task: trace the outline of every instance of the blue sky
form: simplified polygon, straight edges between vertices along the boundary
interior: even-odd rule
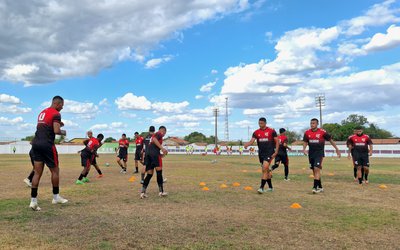
[[[224,113],[224,99],[229,98],[230,139],[248,139],[247,128],[256,129],[258,116],[266,116],[269,124],[275,128],[284,127],[301,132],[308,124],[309,119],[319,115],[314,103],[314,96],[325,92],[327,105],[324,109],[324,122],[339,122],[352,113],[362,114],[371,121],[399,136],[400,103],[398,96],[400,89],[400,2],[395,0],[381,1],[364,0],[348,1],[332,1],[310,0],[306,1],[272,0],[249,1],[245,0],[185,1],[103,1],[95,4],[91,1],[59,1],[53,4],[43,0],[34,5],[11,3],[0,3],[0,137],[19,138],[34,134],[36,117],[54,95],[61,95],[67,100],[62,115],[69,138],[82,137],[88,129],[116,138],[123,132],[131,135],[136,131],[145,131],[149,125],[167,125],[169,135],[183,136],[197,130],[208,135],[213,134],[212,108],[216,106]],[[224,117],[220,115],[219,138],[224,139]]]

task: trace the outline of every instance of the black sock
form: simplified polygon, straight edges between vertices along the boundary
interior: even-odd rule
[[[145,192],[145,190],[146,190],[148,186],[153,175],[151,174],[147,174],[144,180],[142,192],[143,192],[143,188]]]
[[[320,178],[318,181],[318,187],[321,188],[322,188],[322,182]]]
[[[364,177],[367,182],[368,178],[369,173],[365,172],[364,173]]]
[[[35,172],[32,170],[28,177],[26,178],[28,178],[31,183]]]
[[[102,175],[102,171],[100,169],[96,169],[99,175]]]
[[[318,180],[316,179],[314,179],[314,183],[313,188],[316,189],[317,189],[318,185]]]
[[[145,174],[143,172],[141,175],[141,180],[143,181],[145,177]]]
[[[271,179],[268,179],[266,180],[270,189],[272,189],[273,188]]]
[[[266,185],[267,180],[263,179],[261,179],[261,183],[260,188],[264,189],[265,183]]]
[[[136,172],[138,172],[138,167],[136,167]]]
[[[362,178],[358,178],[359,184],[362,184],[362,180],[364,180]]]
[[[122,170],[127,171],[127,168],[125,167],[122,168],[124,169]]]
[[[31,191],[31,196],[32,198],[36,198],[38,193],[38,188],[33,188],[32,186]]]
[[[280,165],[275,163],[272,167],[272,170],[274,170],[279,167],[279,166]]]
[[[157,172],[157,181],[159,188],[159,192],[164,192],[163,185],[163,183],[162,170],[158,171]]]
[[[53,194],[59,194],[59,187],[53,187]]]
[[[77,179],[81,181],[83,179],[84,175],[82,174],[80,174],[79,178]]]
[[[285,179],[288,179],[289,170],[289,166],[288,165],[284,165]]]
[[[357,178],[357,168],[354,168],[354,178]]]
[[[83,175],[85,178],[86,178],[89,172],[88,172]]]

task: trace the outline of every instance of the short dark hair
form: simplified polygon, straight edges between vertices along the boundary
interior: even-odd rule
[[[285,128],[280,128],[279,131],[279,133],[283,133],[287,131],[286,130]]]
[[[357,130],[361,130],[364,128],[360,125],[358,125],[353,129]]]
[[[155,132],[155,127],[154,126],[150,126],[149,128],[149,132]]]
[[[100,133],[100,134],[97,135],[98,140],[99,138],[101,142],[102,138],[103,140],[104,139],[104,135]],[[101,139],[100,139],[100,138],[101,138]]]
[[[319,120],[316,118],[312,118],[311,121],[316,121],[317,123],[318,124],[319,124]]]
[[[126,134],[124,133],[121,135],[126,137]]]
[[[161,126],[160,125],[159,130],[164,129],[166,130],[166,127],[165,126]]]
[[[53,102],[56,101],[64,101],[64,100],[61,96],[57,95],[58,96],[54,96],[52,100]]]
[[[137,135],[140,133],[136,132],[133,134]]]
[[[260,119],[259,117],[259,121],[267,122],[266,118],[265,117],[261,117]]]

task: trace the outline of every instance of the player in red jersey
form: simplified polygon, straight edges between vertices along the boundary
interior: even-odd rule
[[[288,146],[288,139],[285,134],[286,133],[286,129],[282,128],[281,127],[279,131],[280,133],[279,137],[278,135],[279,145],[279,150],[277,156],[276,156],[274,165],[272,167],[272,171],[279,167],[279,164],[283,163],[284,167],[285,176],[284,180],[289,181],[288,177],[289,171],[289,161],[288,157],[287,150],[292,150]]]
[[[356,127],[356,135],[350,136],[348,142],[352,150],[353,148],[353,160],[354,164],[357,168],[357,174],[358,180],[360,185],[362,185],[363,179],[362,168],[364,171],[365,184],[368,184],[369,167],[370,165],[369,160],[369,156],[372,156],[373,147],[372,142],[369,136],[363,133],[363,129],[359,126],[360,127]]]
[[[357,132],[357,131],[355,128],[353,131],[353,135],[349,136],[347,140],[346,144],[348,148],[348,159],[351,160],[352,160],[353,168],[354,181],[357,182],[358,180],[357,166],[355,165],[354,160],[354,149],[351,144],[351,137],[356,136]],[[361,168],[361,173],[363,179],[364,176],[364,168]]]
[[[66,131],[60,128],[64,125],[61,121],[61,116],[59,112],[63,109],[64,102],[63,98],[59,96],[55,96],[52,100],[51,106],[43,110],[38,116],[37,129],[32,144],[32,149],[34,164],[34,175],[32,180],[31,197],[30,208],[35,211],[39,211],[40,209],[37,201],[38,187],[44,168],[45,163],[50,170],[53,189],[53,197],[52,204],[66,203],[69,201],[59,196],[59,169],[58,154],[54,143],[55,135],[66,135]]]
[[[97,153],[97,149],[102,146],[101,142],[104,138],[103,134],[98,134],[97,138],[92,137],[86,141],[85,142],[86,147],[81,151],[81,164],[84,168],[81,173],[76,182],[76,184],[81,185],[87,182],[89,182],[89,180],[87,176],[90,170],[91,165],[97,165],[97,161],[96,163],[95,160]]]
[[[262,166],[262,175],[260,187],[257,192],[261,194],[265,192],[264,190],[265,185],[267,182],[269,187],[268,190],[269,192],[273,191],[272,180],[271,182],[272,174],[270,168],[269,168],[272,161],[276,156],[278,152],[279,148],[279,141],[276,133],[274,129],[267,126],[266,118],[262,117],[259,120],[259,125],[260,129],[256,130],[253,134],[252,139],[244,145],[245,150],[257,140],[258,149],[259,155],[259,160]]]
[[[146,172],[147,174],[145,178],[140,196],[140,199],[147,198],[147,193],[146,195],[147,188],[154,173],[154,169],[156,169],[157,177],[157,181],[159,188],[159,196],[162,197],[169,195],[164,191],[163,184],[164,181],[162,175],[162,157],[164,157],[169,153],[162,145],[163,141],[163,137],[165,136],[167,130],[165,126],[161,126],[158,131],[153,135],[146,152]],[[163,154],[160,154],[160,149]]]
[[[303,142],[303,151],[305,155],[308,155],[309,159],[310,167],[313,171],[314,179],[314,185],[312,191],[313,194],[319,193],[324,191],[322,185],[321,179],[321,175],[322,163],[325,156],[324,151],[325,141],[329,141],[333,147],[334,147],[339,158],[341,157],[341,154],[330,134],[329,134],[323,129],[318,128],[319,121],[315,118],[312,118],[310,124],[311,128],[304,133]],[[306,149],[308,145],[309,149],[308,154]]]
[[[135,137],[135,142],[136,146],[135,155],[135,169],[136,169],[134,173],[138,173],[139,171],[139,161],[142,162],[142,154],[144,139],[142,136],[140,136],[138,132],[136,132],[134,133]]]
[[[119,141],[119,147],[117,159],[117,162],[121,168],[121,173],[126,174],[127,168],[128,155],[129,141],[126,137],[126,134],[122,134],[122,136],[120,140]],[[122,161],[123,163],[120,162]]]
[[[142,152],[142,162],[143,166],[141,172],[141,185],[142,183],[143,185],[146,172],[146,157],[148,153],[148,147],[155,132],[155,128],[154,126],[150,126],[149,129],[149,134],[144,138]]]

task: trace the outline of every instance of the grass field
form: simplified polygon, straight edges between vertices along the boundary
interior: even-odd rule
[[[81,171],[79,155],[60,155],[61,175],[60,194],[71,202],[64,205],[52,205],[50,174],[47,168],[43,175],[38,195],[41,212],[34,212],[29,209],[30,190],[22,181],[30,172],[30,163],[27,155],[0,155],[0,249],[197,249],[387,249],[399,249],[400,215],[400,167],[398,160],[373,158],[370,176],[370,184],[361,188],[353,182],[351,164],[347,159],[335,160],[328,158],[324,161],[323,182],[325,194],[311,195],[312,181],[306,157],[291,157],[290,182],[284,182],[282,166],[274,172],[273,181],[275,192],[261,195],[256,193],[260,180],[258,157],[220,156],[217,163],[212,164],[213,156],[183,156],[170,155],[164,159],[164,173],[168,180],[165,187],[170,196],[159,199],[155,177],[149,186],[149,199],[139,200],[140,176],[133,182],[128,181],[132,174],[122,175],[114,162],[114,155],[101,155],[98,161],[105,175],[103,179],[96,179],[97,172],[92,170],[89,176],[91,182],[83,186],[76,186],[74,182]],[[204,181],[210,191],[203,191],[198,184]],[[301,209],[290,209],[291,204],[296,202],[302,205]],[[233,187],[232,182],[240,182],[240,187]],[[221,189],[220,184],[226,184],[229,188]],[[253,190],[244,190],[244,186],[251,186]],[[378,188],[384,183],[388,189]],[[129,172],[134,171],[130,161]],[[109,162],[111,166],[105,168],[105,162]]]

